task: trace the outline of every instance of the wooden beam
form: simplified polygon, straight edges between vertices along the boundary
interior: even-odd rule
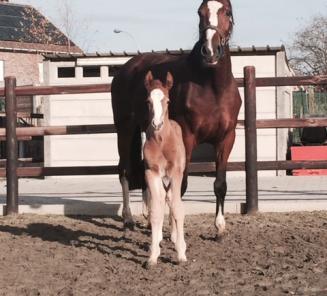
[[[38,136],[61,135],[84,134],[88,134],[111,133],[115,133],[116,131],[114,124],[100,124],[98,125],[80,125],[60,126],[56,126],[34,127],[22,127],[16,129],[17,135],[19,139],[26,137]],[[4,139],[6,135],[6,131],[4,128],[0,128],[0,140],[2,136]]]
[[[293,118],[289,118],[287,119],[261,119],[256,121],[256,128],[258,129],[275,128],[293,128],[314,127],[327,127],[327,118],[311,118],[303,119]],[[237,128],[244,128],[244,120],[239,120],[237,126]]]

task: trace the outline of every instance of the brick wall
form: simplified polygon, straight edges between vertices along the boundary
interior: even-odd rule
[[[17,86],[27,85],[40,84],[39,69],[39,63],[41,63],[43,59],[41,55],[33,53],[24,53],[4,52],[0,52],[0,60],[4,61],[4,76],[15,76],[17,80]]]

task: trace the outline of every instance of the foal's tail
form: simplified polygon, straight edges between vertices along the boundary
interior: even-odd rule
[[[133,136],[131,143],[130,156],[129,155],[130,163],[130,170],[128,178],[129,182],[129,188],[130,190],[143,188],[145,187],[145,179],[144,174],[145,176],[144,162],[142,159],[142,146],[141,131],[140,127],[136,127]]]

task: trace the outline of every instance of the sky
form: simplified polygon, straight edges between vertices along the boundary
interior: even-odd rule
[[[66,1],[72,13],[69,18],[72,25],[72,40],[86,52],[117,52],[128,51],[128,52],[173,49],[191,49],[198,38],[198,19],[197,10],[202,1],[194,0],[92,0],[9,0],[13,3],[29,4],[38,9],[56,25],[61,29],[64,20],[63,5]],[[291,44],[294,33],[306,25],[313,16],[320,14],[327,15],[327,0],[231,0],[233,7],[235,23],[231,44],[235,46],[278,46]],[[114,29],[120,29],[122,33],[114,33]]]

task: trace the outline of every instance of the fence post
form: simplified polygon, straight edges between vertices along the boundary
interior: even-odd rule
[[[6,211],[5,211],[7,215],[14,214],[18,214],[18,189],[17,166],[18,161],[17,158],[17,153],[18,149],[16,132],[17,120],[17,109],[15,88],[16,88],[16,77],[5,77],[5,101],[6,123],[6,146],[7,160],[6,167],[7,189],[7,200]]]
[[[246,214],[255,214],[258,210],[258,184],[257,161],[257,141],[256,118],[256,88],[255,71],[255,67],[251,66],[244,67],[244,79],[245,83],[244,87],[245,103],[245,142],[246,158],[245,162],[246,176]]]

